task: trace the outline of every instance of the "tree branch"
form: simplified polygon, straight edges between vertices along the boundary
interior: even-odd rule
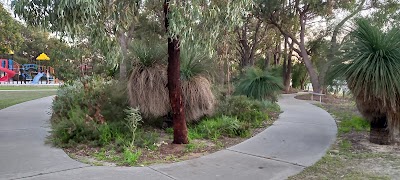
[[[332,46],[335,42],[335,45],[337,45],[337,36],[339,32],[339,31],[344,24],[350,19],[362,10],[363,10],[363,6],[366,0],[362,0],[360,4],[357,8],[356,10],[346,17],[341,21],[339,23],[335,28],[332,35],[331,42],[331,44]]]
[[[269,23],[275,26],[280,31],[282,35],[286,36],[292,39],[293,42],[298,45],[300,44],[298,40],[290,33],[284,30],[283,29],[271,16],[269,19]]]

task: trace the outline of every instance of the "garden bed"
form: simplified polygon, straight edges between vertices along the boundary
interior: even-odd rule
[[[118,151],[116,146],[111,143],[107,146],[101,147],[95,146],[91,146],[87,144],[77,144],[73,146],[64,148],[64,150],[70,157],[79,161],[85,163],[97,166],[144,166],[161,163],[171,163],[196,158],[221,150],[240,143],[249,138],[252,137],[261,132],[271,125],[278,117],[279,113],[270,113],[270,119],[264,121],[260,127],[251,129],[251,134],[246,137],[233,137],[221,136],[216,139],[192,139],[189,144],[172,144],[172,136],[171,132],[165,132],[167,131],[171,131],[171,129],[164,130],[160,129],[147,129],[147,132],[151,132],[151,134],[157,134],[157,139],[152,142],[155,146],[134,149],[140,153],[134,163],[128,163],[125,158],[123,151]]]
[[[248,138],[253,136],[272,124],[278,118],[280,111],[279,105],[273,102],[265,100],[261,101],[243,96],[221,96],[216,104],[212,104],[212,114],[208,115],[204,114],[201,118],[189,120],[187,119],[189,144],[180,145],[172,144],[174,130],[171,127],[171,118],[168,112],[157,117],[143,116],[140,108],[131,108],[126,100],[126,85],[114,80],[100,77],[89,77],[88,79],[74,82],[68,85],[61,86],[53,103],[53,114],[51,121],[53,131],[50,140],[52,144],[63,149],[73,158],[92,165],[119,166],[142,166],[157,163],[163,163],[174,162],[194,158],[214,152],[239,143]],[[194,110],[205,111],[201,108],[196,109],[197,105],[185,106]],[[142,104],[142,108],[150,104]]]

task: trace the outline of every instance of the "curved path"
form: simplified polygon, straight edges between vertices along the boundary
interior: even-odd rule
[[[157,165],[146,167],[107,167],[91,166],[72,160],[60,149],[54,148],[44,142],[50,130],[48,122],[52,96],[24,103],[0,110],[0,179],[63,179],[67,180],[76,179],[144,179],[148,180],[157,179],[192,179],[208,179],[282,179],[300,172],[306,167],[311,165],[321,158],[335,139],[337,130],[333,118],[325,111],[304,101],[294,99],[294,95],[285,95],[278,101],[283,112],[274,124],[256,136],[230,148],[199,158],[171,164]]]

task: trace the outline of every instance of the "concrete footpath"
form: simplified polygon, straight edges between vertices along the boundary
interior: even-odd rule
[[[146,167],[108,167],[92,166],[75,161],[70,158],[60,149],[55,148],[45,143],[47,134],[50,130],[48,121],[50,116],[51,97],[31,101],[0,110],[0,179],[4,179],[71,180],[86,179],[84,180],[107,179],[143,179],[148,180],[179,179],[183,180],[242,179],[252,180],[257,179],[283,179],[300,172],[306,167],[310,166],[320,159],[335,139],[337,130],[335,122],[331,116],[325,111],[304,101],[294,99],[294,95],[283,95],[278,102],[283,112],[274,124],[256,136],[230,148],[199,158],[171,164],[157,165]]]

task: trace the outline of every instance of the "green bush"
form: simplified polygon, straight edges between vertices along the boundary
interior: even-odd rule
[[[236,117],[222,116],[202,121],[197,125],[193,128],[189,128],[189,138],[192,139],[200,139],[204,138],[209,139],[217,139],[221,136],[225,136],[232,137],[239,136],[243,137],[248,135],[249,133],[249,128],[251,128],[245,124],[247,123],[240,122]]]
[[[252,126],[256,127],[260,125],[263,121],[269,119],[268,112],[272,112],[279,111],[279,106],[275,103],[264,101],[253,100],[244,96],[229,96],[224,101],[220,101],[217,114],[222,115],[237,117],[239,121],[244,122],[250,123]]]
[[[99,143],[103,145],[109,144],[112,141],[113,137],[113,132],[109,125],[107,124],[103,124],[98,127],[99,135]]]
[[[68,119],[65,117],[61,118],[57,123],[53,124],[53,134],[56,145],[62,146],[68,144],[78,143],[83,142],[92,141],[98,138],[99,133],[97,128],[97,124],[91,121],[87,122],[85,120],[86,110],[78,108],[72,108],[68,115]]]
[[[68,117],[68,112],[72,110],[72,108],[77,107],[87,109],[88,111],[87,115],[97,120],[103,120],[96,117],[96,113],[100,113],[103,118],[108,121],[122,121],[125,116],[124,110],[128,106],[126,90],[126,84],[107,78],[103,78],[99,76],[92,77],[86,77],[81,80],[73,81],[60,87],[58,91],[52,107],[54,120],[56,120],[60,117]]]
[[[274,103],[270,101],[264,100],[265,101],[261,101],[262,108],[266,111],[269,112],[280,112],[280,106],[276,103]]]
[[[114,142],[121,147],[129,145],[128,141],[133,141],[134,136],[131,129],[128,128],[127,124],[131,124],[129,118],[125,119],[128,112],[124,111],[127,107],[126,94],[123,90],[122,86],[126,86],[126,84],[107,78],[103,78],[98,75],[93,77],[86,77],[78,81],[73,81],[60,87],[52,106],[53,110],[53,115],[51,120],[53,128],[53,139],[56,145],[64,146],[76,143],[83,143],[90,142],[91,145],[107,145]]]

